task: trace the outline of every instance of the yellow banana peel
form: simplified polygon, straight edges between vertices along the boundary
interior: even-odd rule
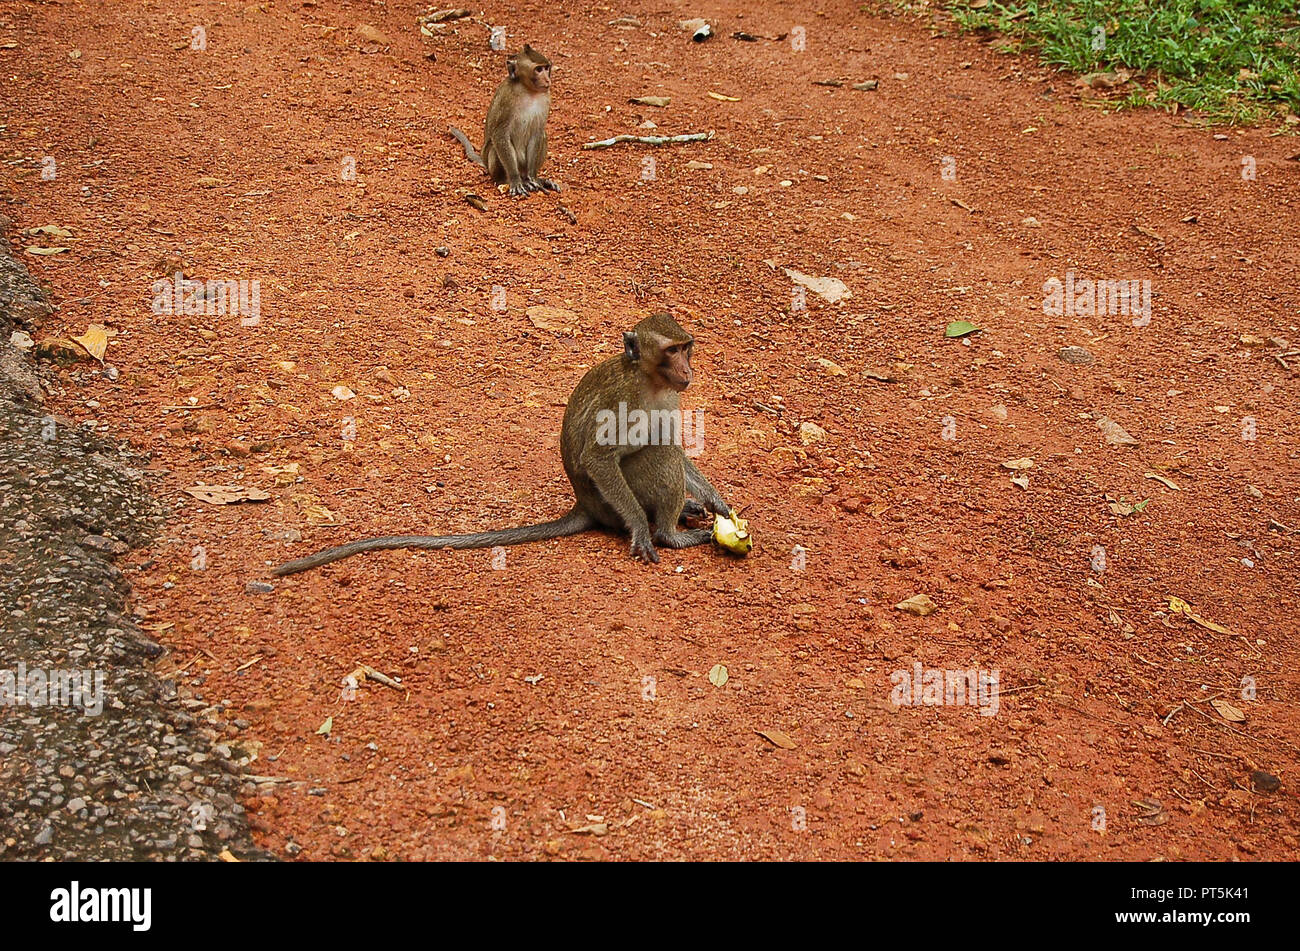
[[[715,542],[724,548],[736,554],[743,556],[748,554],[753,545],[753,540],[748,530],[748,521],[737,516],[729,518],[720,514],[715,514],[715,519],[712,536]]]

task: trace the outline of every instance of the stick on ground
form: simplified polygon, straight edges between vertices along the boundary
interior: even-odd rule
[[[657,146],[711,140],[715,134],[712,130],[705,133],[692,133],[670,136],[639,136],[624,134],[615,136],[606,140],[584,143],[581,148],[587,150],[612,147],[617,144],[631,142]]]

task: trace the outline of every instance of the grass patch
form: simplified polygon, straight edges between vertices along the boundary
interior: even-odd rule
[[[1043,62],[1083,74],[1127,70],[1135,73],[1134,82],[1115,89],[1113,102],[1121,106],[1150,105],[1176,111],[1181,108],[1193,110],[1216,122],[1251,122],[1285,113],[1300,113],[1300,22],[1296,0],[1017,0],[953,0],[947,6],[957,26],[965,31],[992,30],[1002,35],[1007,52],[1034,52]]]

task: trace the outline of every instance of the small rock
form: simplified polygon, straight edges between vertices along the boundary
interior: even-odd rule
[[[255,594],[263,594],[272,593],[275,589],[273,585],[269,583],[260,581],[251,581],[246,584],[245,589],[246,593]]]
[[[100,535],[87,535],[82,538],[81,543],[85,547],[115,555],[125,554],[129,550],[129,546],[120,541]]]
[[[1251,771],[1250,777],[1252,784],[1257,791],[1269,793],[1277,791],[1281,786],[1281,780],[1277,777],[1269,773],[1259,770]]]
[[[826,431],[815,423],[809,422],[803,422],[799,428],[799,433],[801,441],[804,445],[808,445],[824,441],[828,435]]]
[[[932,614],[937,610],[937,606],[927,594],[917,594],[895,605],[895,609],[917,616],[923,617]]]
[[[1077,346],[1067,346],[1060,349],[1058,354],[1061,360],[1067,363],[1077,365],[1092,365],[1095,361],[1095,356],[1085,348]]]

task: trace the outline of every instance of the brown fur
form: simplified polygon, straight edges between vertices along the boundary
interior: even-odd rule
[[[485,169],[495,183],[509,183],[510,195],[523,195],[540,190],[560,190],[554,182],[537,176],[547,157],[546,123],[550,107],[551,64],[549,60],[526,44],[520,53],[508,61],[508,76],[497,88],[485,121],[484,144],[480,155],[459,128],[451,127],[450,132],[461,144],[468,159]]]
[[[571,510],[558,520],[518,528],[454,536],[391,536],[355,541],[286,563],[273,571],[277,575],[292,574],[365,551],[401,548],[479,548],[512,545],[569,535],[600,526],[629,534],[633,556],[648,563],[660,560],[654,545],[679,548],[707,543],[711,537],[711,528],[679,529],[682,516],[700,517],[709,512],[730,515],[730,507],[684,452],[679,442],[662,445],[601,444],[600,415],[603,409],[617,416],[622,402],[630,415],[635,409],[680,411],[680,394],[693,380],[690,358],[694,339],[665,312],[646,317],[624,336],[624,352],[590,369],[571,394],[563,419],[560,442],[562,462],[577,499]]]

